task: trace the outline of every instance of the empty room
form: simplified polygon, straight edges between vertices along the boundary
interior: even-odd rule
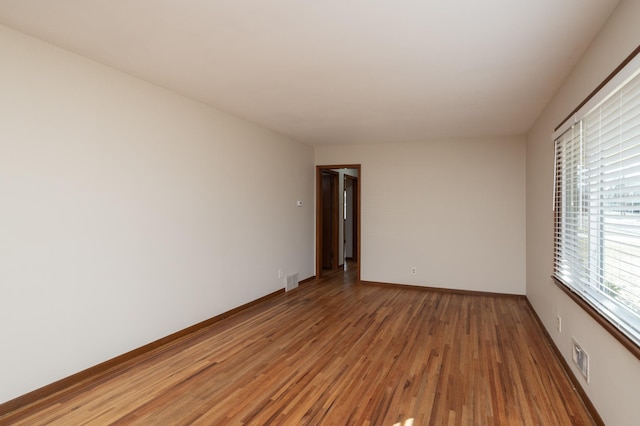
[[[426,425],[637,425],[640,418],[640,121],[640,0],[291,1],[225,0],[154,1],[0,0],[0,425],[156,425],[299,424],[416,426]]]

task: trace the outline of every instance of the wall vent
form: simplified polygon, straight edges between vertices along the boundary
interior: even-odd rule
[[[298,275],[299,274],[296,273],[289,275],[286,278],[286,291],[289,291],[298,287]]]
[[[576,341],[575,339],[572,339],[573,346],[572,357],[574,362],[588,383],[589,383],[589,356]]]

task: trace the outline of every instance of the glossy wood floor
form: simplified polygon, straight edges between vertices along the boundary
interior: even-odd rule
[[[338,272],[321,282],[308,284],[235,315],[141,359],[139,363],[91,386],[25,415],[16,424],[32,425],[129,424],[169,425],[189,424],[208,425],[256,424],[407,425],[549,425],[592,424],[591,419],[562,370],[523,298],[463,295],[353,283],[355,274]]]

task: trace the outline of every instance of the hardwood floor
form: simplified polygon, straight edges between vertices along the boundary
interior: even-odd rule
[[[524,298],[466,295],[384,286],[354,284],[354,270],[335,273],[320,282],[307,284],[224,320],[141,358],[139,362],[85,388],[51,401],[36,410],[27,409],[4,418],[5,423],[25,425],[135,424],[174,425],[288,424],[423,425],[549,425],[594,424],[565,375]]]

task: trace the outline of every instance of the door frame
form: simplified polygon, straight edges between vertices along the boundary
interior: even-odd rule
[[[358,178],[356,182],[357,193],[354,201],[354,211],[356,238],[353,245],[357,248],[357,282],[360,283],[361,279],[360,277],[362,257],[361,232],[361,202],[362,172],[360,164],[339,164],[337,165],[317,165],[316,168],[316,279],[321,278],[323,273],[322,266],[322,172],[334,169],[354,169],[358,171]]]
[[[330,251],[329,270],[336,270],[341,266],[339,260],[339,228],[340,224],[339,219],[339,172],[332,170],[321,170],[321,189],[322,193],[320,201],[321,208],[320,237],[322,252],[321,251],[322,270],[326,270],[326,264],[325,251],[328,247],[324,244],[327,234],[329,234],[331,243]],[[324,203],[327,197],[325,183],[327,177],[330,181],[330,188],[331,210],[330,208],[331,221],[330,219],[331,229],[324,229],[325,221],[326,218],[325,213]]]

